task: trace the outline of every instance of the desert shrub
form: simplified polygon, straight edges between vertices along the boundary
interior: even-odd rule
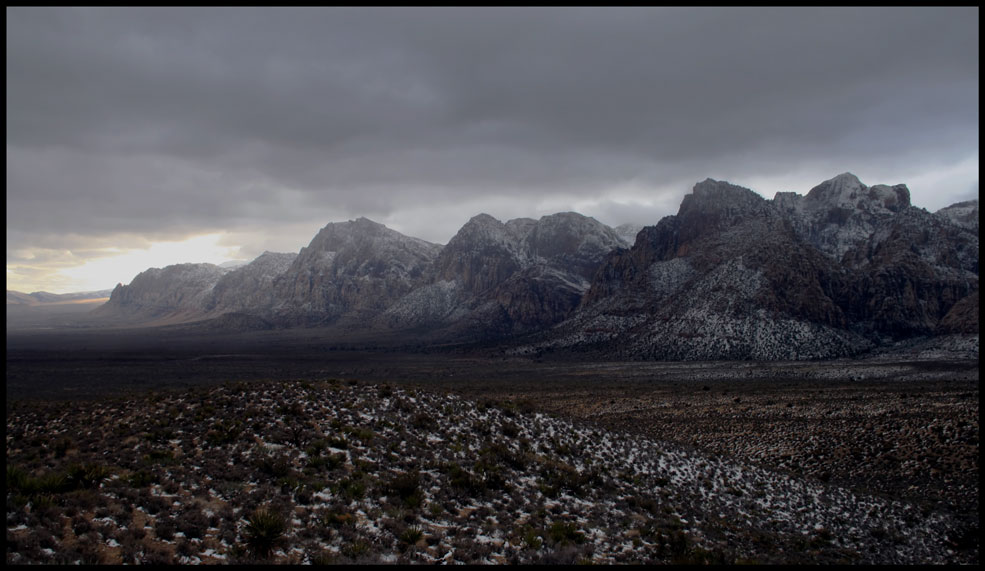
[[[434,429],[437,425],[436,421],[428,414],[421,412],[419,412],[412,417],[411,424],[414,428],[423,430],[426,429]]]
[[[519,426],[512,422],[506,422],[502,425],[501,430],[504,436],[511,439],[516,438],[519,434]]]
[[[155,515],[165,510],[170,506],[170,502],[163,497],[150,494],[148,490],[141,490],[137,505],[141,507],[151,515]]]
[[[76,551],[83,565],[99,565],[105,563],[102,553],[101,546],[101,542],[98,536],[95,532],[90,532],[79,537],[76,546]]]
[[[88,489],[92,489],[98,487],[100,483],[110,475],[110,469],[106,466],[96,463],[91,463],[79,464],[76,463],[69,465],[67,477],[73,488]]]
[[[345,461],[345,455],[341,454],[317,455],[313,455],[309,454],[307,464],[308,467],[316,471],[323,470],[331,471],[336,469],[343,465]]]
[[[310,430],[312,425],[308,422],[295,419],[290,422],[286,429],[285,442],[292,445],[297,448],[302,448],[311,440],[311,436]]]
[[[355,427],[349,426],[344,429],[347,434],[356,439],[361,441],[366,444],[369,444],[375,437],[375,432],[371,429],[367,427]]]
[[[595,486],[602,484],[602,479],[599,473],[594,471],[587,471],[580,473],[573,467],[563,462],[547,461],[541,467],[539,475],[540,479],[539,489],[546,497],[556,497],[565,492],[575,496],[581,496],[594,485]]]
[[[474,472],[481,481],[483,489],[494,490],[505,490],[509,487],[507,481],[499,465],[491,462],[485,459],[481,459],[474,464]]]
[[[135,488],[146,488],[157,481],[156,475],[151,472],[144,470],[139,470],[128,475],[125,479],[126,483]]]
[[[332,437],[328,439],[328,443],[331,447],[344,450],[348,448],[349,444],[347,440],[342,436],[338,437]]]
[[[154,523],[154,528],[156,536],[161,539],[169,541],[173,538],[177,528],[176,523],[169,517],[163,516],[159,516]]]
[[[170,551],[164,548],[153,545],[149,545],[144,549],[143,553],[137,555],[137,563],[144,565],[171,565],[175,563]]]
[[[72,529],[76,536],[80,536],[92,530],[92,524],[89,518],[81,515],[72,516],[71,523]]]
[[[330,565],[334,564],[336,559],[334,553],[327,551],[322,551],[314,555],[310,556],[310,561],[311,565],[317,566],[321,566]]]
[[[446,469],[450,485],[454,488],[464,491],[473,496],[479,495],[485,491],[485,483],[470,472],[460,466],[456,463],[452,463]]]
[[[278,456],[267,453],[261,455],[256,462],[256,467],[262,472],[274,478],[282,478],[286,476],[290,473],[290,464],[287,458],[283,456]]]
[[[176,529],[189,538],[202,538],[205,531],[209,526],[208,518],[204,514],[197,506],[184,510],[176,520]]]
[[[310,457],[316,457],[321,455],[328,447],[328,443],[324,438],[319,438],[311,441],[305,450],[305,453]]]
[[[630,509],[640,509],[655,515],[659,513],[660,509],[660,505],[654,498],[631,496],[625,499]]]
[[[384,487],[385,493],[395,495],[409,507],[419,507],[424,497],[422,490],[420,488],[420,476],[419,471],[415,470],[396,475]]]
[[[516,470],[524,470],[531,460],[529,453],[521,452],[517,453],[510,450],[509,446],[501,442],[495,442],[486,446],[479,451],[479,456],[488,463],[493,464],[502,464]]]
[[[182,539],[177,542],[176,547],[176,553],[182,556],[186,557],[190,557],[198,553],[198,549],[194,543],[190,541]]]
[[[351,477],[340,480],[332,487],[332,491],[342,497],[345,501],[350,502],[354,500],[358,500],[364,497],[366,492],[366,483],[361,473],[355,472]]]
[[[221,419],[214,423],[212,428],[206,433],[205,442],[212,446],[221,446],[235,442],[242,432],[242,421]]]
[[[282,539],[287,527],[285,519],[280,514],[261,508],[254,511],[247,519],[247,525],[244,530],[247,546],[251,554],[257,558],[264,559],[268,557],[274,548]]]
[[[305,415],[303,404],[300,402],[294,402],[282,405],[278,407],[278,412],[288,417],[295,418],[299,418]]]
[[[74,444],[70,437],[65,436],[57,439],[52,445],[52,449],[56,458],[60,458],[64,457],[69,449],[71,449]]]
[[[402,532],[401,532],[398,538],[402,543],[408,546],[415,544],[423,538],[424,534],[420,527],[412,526],[407,528]]]
[[[58,503],[54,495],[52,494],[35,494],[31,499],[32,511],[43,516],[48,515],[55,515],[50,513],[48,513],[55,509]]]
[[[16,465],[8,464],[6,468],[6,483],[8,491],[22,491],[29,487],[32,478],[28,473]]]
[[[294,490],[294,500],[299,505],[310,505],[313,501],[313,493],[311,487],[306,484],[302,484],[300,487]]]
[[[337,511],[333,510],[327,512],[322,516],[321,520],[324,525],[329,527],[354,526],[356,521],[355,515],[344,511]]]
[[[555,543],[563,545],[570,543],[582,543],[586,540],[584,534],[578,530],[577,526],[572,522],[562,522],[558,521],[551,524],[548,530],[548,535]]]
[[[26,484],[23,490],[30,494],[55,494],[65,492],[72,488],[66,474],[59,472],[48,472],[38,477],[29,479]]]
[[[343,555],[352,559],[357,559],[369,553],[370,551],[370,547],[369,543],[362,539],[358,539],[343,546],[341,551]]]
[[[526,549],[539,549],[543,544],[543,540],[539,531],[529,526],[524,526],[519,530],[520,542]]]
[[[141,556],[144,549],[142,544],[131,536],[126,535],[120,543],[120,557],[123,564],[131,565],[141,563]]]
[[[672,558],[672,564],[679,565],[730,565],[734,563],[734,559],[730,557],[720,549],[708,550],[697,546],[693,546],[686,549],[683,553]]]
[[[176,463],[176,458],[171,450],[155,449],[142,456],[142,462],[146,465],[160,465],[164,466],[171,465]]]
[[[406,400],[399,397],[399,396],[394,398],[391,407],[393,410],[404,413],[412,413],[416,410],[413,404]]]

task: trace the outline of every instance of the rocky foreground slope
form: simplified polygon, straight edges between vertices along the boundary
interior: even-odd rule
[[[229,312],[237,316],[212,323],[218,328],[249,324],[266,327],[319,326],[344,331],[403,333],[417,342],[499,341],[513,344],[512,353],[531,354],[558,349],[626,359],[813,359],[851,356],[901,340],[978,332],[978,201],[955,204],[934,214],[911,205],[907,186],[866,185],[846,172],[811,189],[806,195],[783,191],[770,201],[743,187],[709,179],[696,184],[676,213],[638,231],[632,244],[625,241],[629,226],[616,230],[575,212],[502,222],[486,214],[475,216],[444,246],[409,237],[365,219],[327,225],[299,255],[266,253],[248,266],[231,271],[203,264],[149,270],[115,291],[102,311],[137,324],[216,319]]]
[[[240,385],[71,405],[23,403],[7,412],[7,563],[456,563],[975,563],[978,555],[973,531],[952,515],[894,499],[866,495],[645,438],[454,396],[387,386],[327,381]]]

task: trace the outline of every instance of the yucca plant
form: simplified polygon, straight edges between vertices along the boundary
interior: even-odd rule
[[[261,559],[267,558],[282,538],[287,528],[285,519],[279,514],[260,507],[247,518],[247,524],[245,531],[247,546],[254,557]]]
[[[103,465],[96,463],[88,463],[84,464],[73,464],[68,467],[68,479],[75,487],[83,489],[91,489],[99,486],[100,483],[110,475],[110,469]]]
[[[22,469],[14,465],[7,464],[6,469],[6,482],[8,490],[20,491],[29,488],[32,479],[30,475]]]
[[[410,547],[415,544],[425,536],[423,532],[419,527],[414,526],[406,528],[399,536],[399,539],[402,543],[402,548]]]

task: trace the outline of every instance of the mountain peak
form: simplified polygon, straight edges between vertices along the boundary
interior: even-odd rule
[[[849,172],[845,172],[821,183],[810,190],[805,198],[809,202],[823,203],[833,206],[842,206],[853,207],[860,196],[868,188],[855,175]]]
[[[678,211],[678,216],[685,218],[706,218],[710,216],[717,219],[721,218],[723,222],[727,220],[735,220],[753,212],[757,212],[767,204],[764,198],[753,191],[746,188],[723,181],[718,181],[709,178],[696,184],[691,194],[685,196]]]

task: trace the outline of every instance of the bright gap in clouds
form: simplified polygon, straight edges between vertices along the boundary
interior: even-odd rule
[[[150,268],[160,268],[170,265],[184,263],[209,263],[218,264],[238,258],[238,247],[220,245],[223,233],[214,233],[190,238],[180,241],[155,242],[147,249],[116,249],[119,253],[88,261],[81,265],[62,269],[57,272],[67,279],[73,284],[72,291],[91,291],[114,288],[117,283],[129,283],[137,274]]]

